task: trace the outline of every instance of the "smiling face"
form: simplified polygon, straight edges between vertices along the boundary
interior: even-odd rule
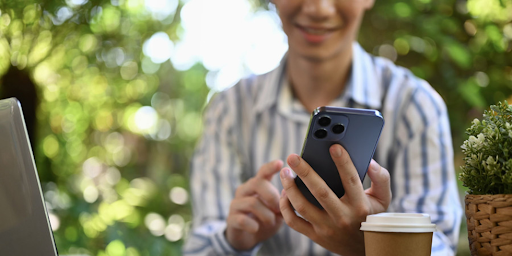
[[[359,27],[365,11],[371,8],[374,0],[274,0],[277,9],[283,25],[283,30],[288,35],[289,50],[289,54],[295,54],[310,60],[319,61],[333,58],[345,52],[351,52],[352,42],[356,40]]]

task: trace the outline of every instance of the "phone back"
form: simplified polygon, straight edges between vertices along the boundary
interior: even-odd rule
[[[384,120],[379,111],[373,110],[332,107],[319,107],[313,112],[302,151],[302,158],[316,171],[340,199],[345,194],[338,171],[330,155],[329,148],[334,144],[340,144],[346,149],[350,156],[352,161],[358,172],[361,181],[363,181],[374,153],[381,131],[384,125]],[[306,198],[317,207],[322,208],[318,202],[313,196],[299,177],[296,177],[295,181],[298,187]]]

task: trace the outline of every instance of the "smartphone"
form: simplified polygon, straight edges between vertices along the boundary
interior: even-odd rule
[[[303,144],[301,156],[319,175],[339,198],[343,196],[345,192],[336,166],[330,155],[329,148],[334,144],[339,144],[344,147],[349,154],[362,182],[365,176],[374,153],[384,124],[384,120],[380,112],[376,110],[323,106],[314,110],[311,117],[307,134]],[[297,175],[295,182],[299,189],[309,202],[322,209],[322,207],[308,189],[301,179]]]

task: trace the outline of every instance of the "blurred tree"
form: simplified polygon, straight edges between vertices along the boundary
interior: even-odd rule
[[[201,114],[208,92],[204,79],[206,70],[199,64],[184,72],[176,72],[166,56],[154,59],[147,56],[148,40],[155,37],[168,44],[152,51],[162,51],[178,37],[180,5],[178,1],[169,1],[166,10],[151,10],[146,6],[150,1],[129,0],[125,1],[78,0],[24,1],[1,1],[0,6],[0,55],[1,97],[17,96],[22,103],[29,127],[34,127],[37,115],[37,136],[31,136],[37,164],[58,249],[61,253],[101,255],[179,255],[181,241],[190,220],[190,209],[188,200],[186,171],[195,140],[201,132]]]
[[[0,99],[15,97],[23,104],[25,122],[32,147],[34,146],[36,123],[36,111],[39,100],[36,86],[32,81],[29,76],[24,70],[20,70],[11,66],[1,79],[0,84],[2,87],[0,91]]]
[[[415,0],[411,1],[387,0],[385,1],[375,1],[375,6],[365,17],[359,39],[361,43],[369,52],[386,57],[410,69],[416,75],[427,80],[439,92],[446,102],[449,111],[456,154],[461,155],[459,147],[466,136],[464,132],[474,118],[479,117],[488,106],[512,96],[512,0]]]

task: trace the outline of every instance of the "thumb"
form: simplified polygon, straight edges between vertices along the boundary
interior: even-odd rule
[[[274,160],[263,165],[259,170],[256,176],[267,180],[271,180],[274,175],[280,171],[283,165],[283,161],[279,160]]]
[[[377,162],[372,159],[369,167],[368,174],[371,180],[371,187],[365,192],[370,196],[376,199],[381,204],[386,208],[388,207],[391,201],[391,197],[390,176],[388,170],[380,166]]]

